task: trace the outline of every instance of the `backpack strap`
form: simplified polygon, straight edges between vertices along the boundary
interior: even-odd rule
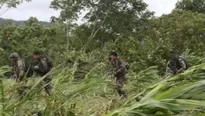
[[[182,60],[185,64],[186,67],[185,70],[188,69],[188,65],[186,61],[183,57],[180,56],[178,59],[179,62],[182,62],[179,60]]]

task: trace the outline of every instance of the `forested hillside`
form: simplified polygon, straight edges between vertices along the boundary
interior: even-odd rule
[[[6,19],[0,18],[0,25],[7,23],[11,23],[19,25],[24,25],[25,21],[18,21],[10,19]],[[41,24],[42,22],[42,25],[49,25],[51,23],[47,22],[40,21]]]
[[[205,4],[204,0],[182,0],[177,3],[175,9],[169,14],[156,17],[153,12],[147,9],[147,4],[142,0],[52,0],[50,8],[62,11],[59,17],[51,17],[51,21],[49,25],[45,25],[36,18],[32,17],[20,25],[8,21],[0,25],[0,74],[1,78],[0,83],[0,114],[3,116],[29,116],[37,112],[44,116],[205,116],[204,110],[205,106],[205,96],[204,92],[205,88],[205,39]],[[41,86],[43,78],[34,76],[29,78],[25,81],[27,86],[26,94],[21,100],[15,90],[23,83],[17,83],[6,74],[11,71],[9,57],[10,53],[17,52],[24,59],[30,63],[34,63],[32,59],[32,53],[36,50],[42,51],[52,62],[54,66],[51,72],[53,78],[52,83],[53,91],[51,96],[46,96]],[[111,50],[116,50],[119,54],[121,58],[130,64],[125,88],[129,98],[120,98],[115,90],[115,82],[110,70],[109,55]],[[167,76],[166,71],[167,63],[169,60],[169,53],[173,50],[186,59],[190,68],[185,72],[173,77]],[[0,5],[8,5],[8,7],[15,7],[22,2],[16,0],[12,1],[8,0],[0,1]],[[76,22],[83,10],[87,12],[84,18],[85,22],[81,25],[77,25]]]

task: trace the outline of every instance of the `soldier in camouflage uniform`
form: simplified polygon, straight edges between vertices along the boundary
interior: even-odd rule
[[[44,88],[46,92],[48,95],[51,95],[51,88],[52,90],[51,84],[52,78],[51,80],[51,75],[47,74],[51,69],[53,67],[51,67],[47,58],[41,57],[40,53],[39,51],[35,51],[33,54],[33,59],[38,61],[38,63],[35,67],[34,65],[34,71],[38,74],[43,77],[43,76],[48,75],[44,78],[43,82],[44,80],[45,86]]]
[[[123,88],[125,81],[125,76],[127,72],[126,66],[124,62],[120,60],[117,53],[115,52],[111,52],[110,56],[110,60],[112,65],[113,73],[116,79],[116,89],[119,95],[122,96],[126,97],[126,94],[124,89]]]
[[[172,76],[176,75],[180,73],[183,73],[188,67],[187,63],[186,63],[185,59],[179,56],[173,51],[171,52],[170,53],[170,61],[168,63],[167,72]]]
[[[9,56],[12,64],[12,79],[13,77],[16,81],[17,82],[21,84],[20,87],[17,88],[18,95],[19,94],[22,98],[25,94],[25,90],[27,87],[26,85],[25,87],[25,82],[22,82],[23,79],[25,75],[25,61],[21,59],[17,53],[13,53]]]
[[[18,82],[22,80],[24,76],[25,72],[24,73],[25,67],[25,63],[20,57],[19,59],[19,55],[17,53],[13,53],[10,55],[10,59],[12,64],[12,78],[13,78]]]

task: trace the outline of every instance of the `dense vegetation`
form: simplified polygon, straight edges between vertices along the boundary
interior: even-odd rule
[[[60,17],[51,17],[51,23],[48,25],[44,25],[34,17],[30,18],[21,25],[17,25],[9,20],[0,26],[0,67],[0,73],[1,77],[0,84],[0,112],[2,116],[17,115],[30,115],[34,112],[40,112],[46,116],[67,116],[93,116],[116,116],[120,115],[127,116],[170,116],[174,115],[181,116],[193,115],[198,116],[203,116],[205,106],[204,95],[204,90],[205,84],[204,80],[205,64],[204,54],[205,20],[204,8],[205,3],[201,0],[183,0],[178,2],[175,9],[170,14],[159,17],[155,17],[153,12],[147,10],[147,4],[140,0],[102,0],[98,1],[94,0],[53,0],[50,7],[61,11]],[[28,87],[26,96],[21,100],[15,90],[22,84],[16,83],[12,80],[7,78],[3,75],[11,69],[6,65],[10,64],[8,57],[10,53],[15,51],[19,53],[21,57],[32,63],[31,55],[34,50],[40,50],[51,59],[55,67],[51,72],[53,76],[53,95],[48,97],[45,93],[40,91],[43,87],[41,85],[42,78],[29,78],[27,84]],[[109,70],[108,54],[113,49],[118,51],[121,58],[130,63],[129,75],[127,75],[126,90],[129,95],[127,100],[120,98],[115,91],[114,86],[114,80]],[[174,50],[186,58],[191,68],[184,73],[173,77],[167,76],[165,72],[168,59],[169,50]],[[8,5],[8,7],[16,7],[21,1],[2,0],[0,5]],[[83,10],[86,11],[85,19],[85,23],[81,25],[77,25],[75,21]]]

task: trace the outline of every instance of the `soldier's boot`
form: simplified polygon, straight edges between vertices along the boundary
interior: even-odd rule
[[[22,99],[26,94],[26,89],[29,87],[25,86],[21,86],[21,87],[17,89],[17,92],[21,98],[19,99]]]
[[[42,116],[42,113],[40,112],[34,112],[33,111],[32,116]]]
[[[50,77],[46,77],[44,80],[45,86],[44,88],[46,93],[47,93],[50,97],[52,88],[51,85],[51,78]]]
[[[76,108],[76,103],[72,104],[71,104],[70,108],[72,109]]]
[[[52,88],[50,84],[46,85],[44,88],[46,93],[47,93],[50,97],[51,93]]]
[[[121,86],[117,86],[116,89],[120,97],[125,97],[126,98],[127,97],[126,93]]]
[[[127,95],[125,91],[121,89],[120,92],[119,96],[120,94],[120,97],[127,98]]]

